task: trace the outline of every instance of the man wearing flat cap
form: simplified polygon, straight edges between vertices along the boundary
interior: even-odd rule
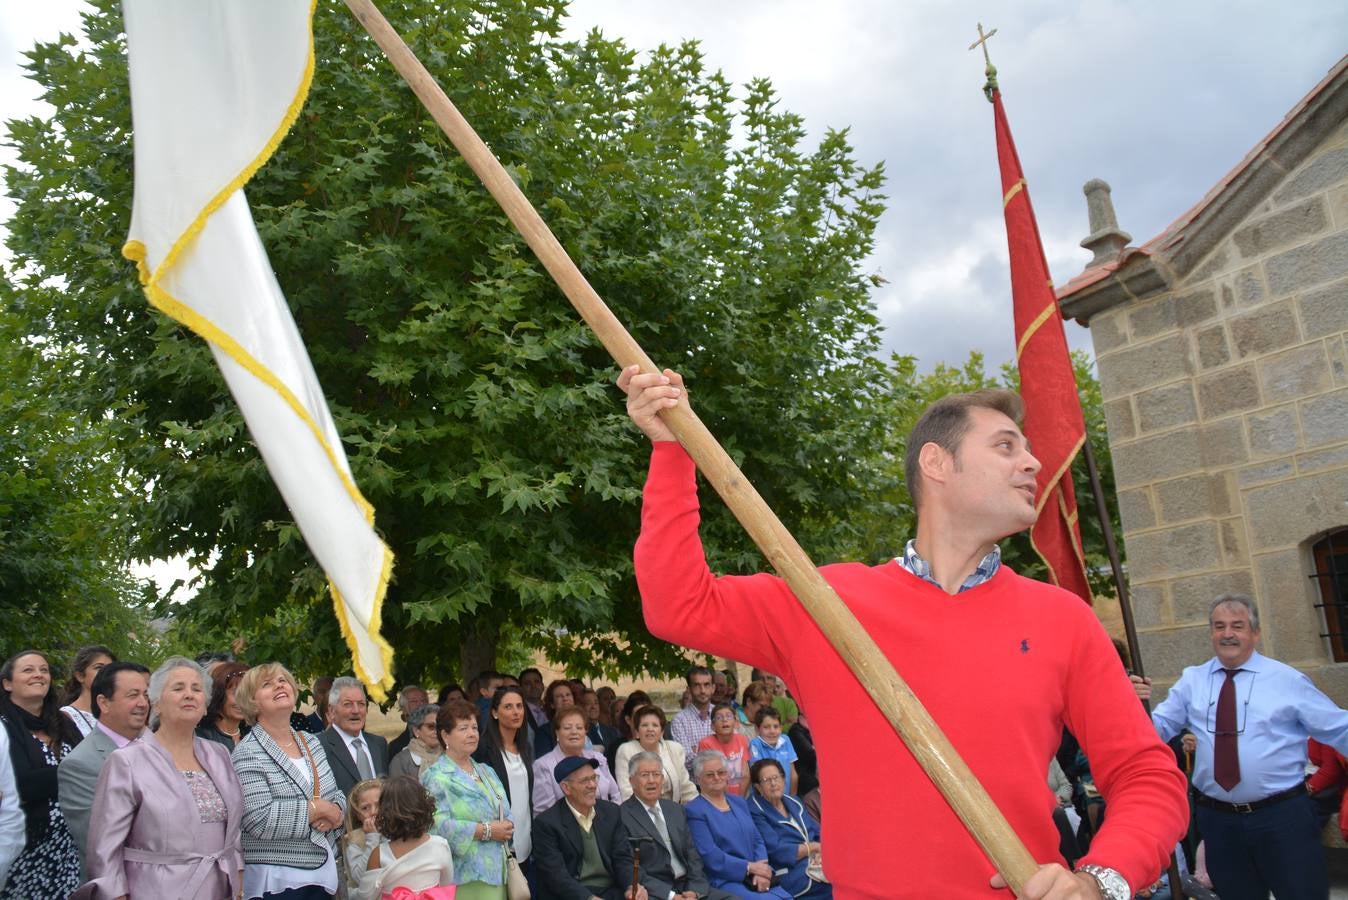
[[[553,775],[562,792],[562,798],[536,818],[533,827],[533,850],[531,855],[540,900],[648,900],[645,888],[631,885],[633,862],[628,832],[622,823],[619,807],[611,802],[597,799],[598,763],[589,757],[564,757],[554,768]]]

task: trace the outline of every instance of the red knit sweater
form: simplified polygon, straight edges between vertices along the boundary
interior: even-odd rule
[[[1035,857],[1042,862],[1061,862],[1046,773],[1065,724],[1080,741],[1108,806],[1106,822],[1085,860],[1116,868],[1135,889],[1153,883],[1187,824],[1186,782],[1133,692],[1110,641],[1088,606],[1071,593],[1015,575],[1005,566],[988,582],[952,597],[892,562],[874,568],[855,563],[826,566],[821,571],[925,705]],[[987,886],[995,871],[900,739],[781,579],[771,575],[713,577],[698,536],[699,516],[693,463],[676,443],[661,442],[653,450],[635,559],[646,624],[660,638],[781,674],[809,717],[818,753],[824,812],[823,864],[839,898],[1010,897]]]

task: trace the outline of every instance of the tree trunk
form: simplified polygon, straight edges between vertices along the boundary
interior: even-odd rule
[[[461,683],[466,687],[470,681],[478,676],[482,671],[495,668],[499,633],[499,623],[478,619],[463,629],[463,638],[460,647],[460,663],[462,679]],[[472,697],[469,702],[476,701],[476,697]]]

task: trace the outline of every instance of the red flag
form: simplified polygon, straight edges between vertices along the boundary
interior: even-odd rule
[[[1050,580],[1091,603],[1070,466],[1085,442],[1085,426],[1061,317],[1025,181],[998,90],[993,90],[992,97],[1010,263],[1017,357],[1024,408],[1023,430],[1043,468],[1038,474],[1037,519],[1031,530],[1031,544],[1047,566]]]

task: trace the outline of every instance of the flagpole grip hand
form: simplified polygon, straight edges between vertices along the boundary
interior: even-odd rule
[[[681,374],[667,368],[661,373],[642,373],[640,365],[632,365],[623,369],[617,380],[617,386],[627,395],[626,404],[628,416],[652,442],[675,441],[676,437],[660,416],[663,411],[675,407],[687,397]]]
[[[1057,863],[1043,864],[1025,883],[1022,889],[1016,896],[1025,900],[1103,900],[1099,885],[1091,875],[1072,871]],[[1007,888],[1007,883],[1000,874],[992,877],[990,884],[995,889]]]

